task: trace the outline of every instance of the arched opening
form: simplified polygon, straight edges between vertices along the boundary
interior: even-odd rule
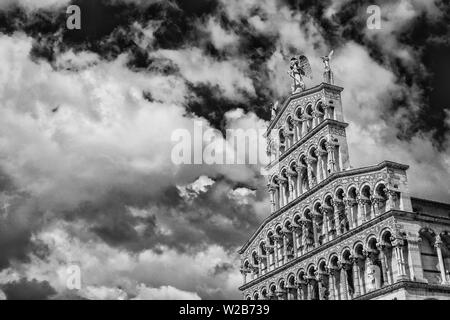
[[[356,285],[359,284],[359,292],[362,296],[363,295],[367,292],[366,279],[366,275],[365,256],[364,252],[363,245],[364,244],[360,243],[355,246],[354,250],[355,262],[357,270],[357,274],[354,275],[355,279],[355,292],[356,290]]]
[[[276,175],[272,177],[269,191],[273,193],[273,199],[271,199],[271,201],[273,200],[274,204],[273,206],[275,210],[275,211],[280,209],[281,205],[281,201],[280,199],[281,195],[280,190],[279,179],[277,175]]]
[[[299,178],[300,174],[299,174],[297,169],[297,165],[295,161],[292,161],[289,166],[289,170],[288,174],[290,174],[291,183],[292,189],[291,200],[293,200],[298,197],[300,193],[299,192],[301,188],[301,186],[299,182]]]
[[[281,172],[280,174],[279,181],[280,197],[281,207],[285,206],[289,201],[290,197],[288,183],[287,170],[285,167]]]
[[[450,236],[448,231],[446,231],[442,233],[441,232],[440,237],[442,242],[441,249],[446,277],[446,283],[450,283]]]
[[[305,246],[306,251],[308,251],[314,248],[315,242],[315,237],[313,227],[313,223],[310,209],[306,209],[303,214],[302,221],[302,242]]]
[[[384,270],[382,270],[382,273],[384,281],[383,284],[394,284],[394,271],[397,267],[393,254],[392,235],[390,231],[386,229],[381,236],[383,255],[382,259],[384,260]],[[382,262],[383,265],[383,261]]]
[[[313,111],[312,106],[310,103],[305,109],[304,117],[305,121],[304,120],[305,130],[303,131],[307,131],[305,133],[309,132],[313,127],[313,118],[312,113]]]
[[[287,298],[287,291],[286,287],[285,282],[284,280],[280,280],[279,283],[279,288],[276,293],[279,300],[286,300]]]
[[[337,255],[333,255],[330,259],[329,266],[331,273],[332,271],[332,276],[331,278],[333,291],[332,294],[334,300],[340,300],[342,299],[341,280],[341,275],[338,256]]]
[[[381,262],[379,258],[379,251],[377,247],[377,241],[375,237],[369,239],[367,246],[367,255],[366,274],[366,278],[367,290],[368,292],[380,289],[384,281],[382,271],[382,267]]]
[[[419,247],[424,277],[431,284],[441,284],[441,274],[439,266],[439,261],[436,248],[434,247],[436,234],[434,232],[428,229],[422,229],[419,234],[421,239],[419,243]]]
[[[357,194],[356,187],[351,187],[348,191],[347,197],[347,201],[346,205],[349,206],[350,218],[352,221],[354,226],[358,226],[363,222],[359,220],[358,213],[358,207],[356,197],[357,199]]]
[[[268,300],[268,294],[266,289],[264,287],[261,291],[261,294],[262,300]]]
[[[298,285],[299,289],[298,292],[299,296],[299,300],[307,300],[309,299],[308,294],[307,281],[305,273],[303,270],[299,270],[297,278],[298,278]]]
[[[256,251],[253,251],[252,254],[252,262],[251,262],[253,266],[253,278],[256,278],[259,274],[259,262],[258,255]]]
[[[329,293],[330,295],[329,288],[329,276],[327,270],[326,263],[323,259],[320,263],[319,261],[318,270],[319,290],[319,299],[322,300],[329,300]]]
[[[273,283],[272,283],[269,288],[269,299],[273,300],[277,300],[276,289],[276,285]]]
[[[349,220],[345,211],[345,207],[344,200],[345,194],[343,189],[339,187],[336,191],[334,201],[333,199],[334,205],[336,225],[336,231],[338,235],[343,234],[349,231],[351,227],[350,223],[351,221]]]
[[[301,107],[298,107],[295,112],[296,122],[295,128],[297,136],[297,139],[301,139],[303,135],[303,131],[302,127],[303,123],[303,116]]]
[[[320,141],[318,151],[318,163],[319,179],[320,181],[326,179],[331,173],[332,168],[329,168],[329,162],[327,149],[326,145],[327,143],[325,139],[324,139]]]
[[[259,296],[258,292],[255,292],[254,295],[254,300],[259,300]]]
[[[290,274],[288,277],[288,287],[287,285],[288,300],[298,300],[297,289],[296,285],[295,276],[294,274]]]
[[[328,194],[325,198],[322,210],[324,214],[324,218],[326,218],[327,227],[328,231],[328,240],[331,240],[336,238],[339,232],[338,233],[339,222],[339,218],[335,211],[333,204],[332,196]]]
[[[318,159],[315,146],[314,148],[313,146],[309,151],[308,155],[309,173],[309,181],[314,185],[318,182],[317,177],[318,173],[317,169],[318,163]]]
[[[316,125],[320,124],[324,119],[325,115],[325,112],[324,107],[322,101],[321,102],[320,100],[316,106],[316,117],[317,121]]]
[[[314,266],[311,266],[308,270],[308,292],[309,300],[319,300],[319,291],[318,282],[315,275],[316,271]]]
[[[286,139],[287,145],[287,149],[291,147],[294,143],[295,140],[296,142],[296,137],[294,124],[293,120],[291,116],[288,116],[286,120],[286,135],[287,141]]]
[[[261,259],[261,270],[262,274],[265,274],[267,270],[268,264],[268,257],[266,248],[265,243],[266,242],[262,241],[259,246],[260,255]]]
[[[285,238],[284,239],[286,247],[285,252],[286,258],[287,256],[287,261],[288,261],[294,258],[294,235],[292,226],[290,221],[286,221],[282,232],[283,232]]]
[[[323,214],[322,211],[322,207],[321,203],[318,202],[314,204],[313,211],[313,224],[315,227],[315,234],[316,236],[315,243],[322,245],[327,239],[327,232],[328,232],[326,224],[326,218]]]
[[[301,194],[310,189],[310,186],[308,174],[307,170],[308,166],[306,160],[306,156],[302,155],[299,160],[298,172],[300,181],[300,194]]]
[[[374,205],[375,215],[383,214],[386,210],[386,203],[388,199],[388,197],[386,193],[386,188],[384,183],[380,183],[376,186],[375,190],[374,201]]]
[[[326,113],[328,114],[327,118],[337,120],[335,116],[335,109],[333,100],[329,100],[327,105],[326,108]]]
[[[283,129],[280,129],[279,132],[279,148],[280,154],[283,154],[286,150],[286,136]]]
[[[373,217],[371,195],[371,190],[369,185],[365,185],[362,189],[361,192],[360,201],[362,201],[363,205],[363,219],[364,221],[368,221],[372,219]]]
[[[272,231],[269,231],[267,235],[267,239],[268,245],[267,247],[268,251],[268,262],[269,270],[273,270],[275,268],[276,258],[276,253],[275,255],[276,249],[274,235]]]
[[[342,267],[343,277],[342,281],[344,281],[343,286],[344,286],[344,290],[347,294],[346,300],[347,299],[352,299],[354,295],[355,291],[354,273],[353,273],[351,257],[351,253],[349,249],[346,249],[342,254],[342,259],[341,263]],[[345,294],[341,295],[345,297]]]
[[[284,241],[282,241],[283,237],[282,228],[280,225],[276,227],[275,232],[275,236],[278,241],[274,242],[276,243],[278,262],[278,266],[282,265],[283,264],[284,254],[284,249],[285,249],[284,245]]]

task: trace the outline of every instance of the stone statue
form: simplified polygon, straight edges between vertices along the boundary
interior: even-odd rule
[[[294,94],[303,91],[306,87],[303,81],[303,77],[312,78],[312,74],[311,67],[308,60],[306,56],[302,55],[298,57],[292,57],[290,61],[290,71],[288,72],[289,76],[293,79],[293,84],[291,87],[291,93]]]
[[[368,291],[372,291],[381,288],[381,274],[380,267],[374,264],[368,264],[367,269],[367,285]]]
[[[332,51],[326,56],[321,57],[322,60],[324,64],[324,74],[323,72],[324,82],[327,83],[334,84],[334,76],[332,70],[331,72],[330,61],[332,56],[334,52],[334,50],[330,50]]]
[[[279,100],[275,101],[271,108],[271,120],[272,120],[276,117],[279,107],[279,101],[277,101]]]

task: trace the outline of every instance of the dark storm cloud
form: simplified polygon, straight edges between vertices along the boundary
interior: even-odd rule
[[[5,294],[8,300],[46,300],[50,298],[56,293],[55,289],[46,281],[39,281],[35,279],[31,280],[31,281],[22,277],[20,280],[16,281],[10,282],[1,286],[0,287]]]

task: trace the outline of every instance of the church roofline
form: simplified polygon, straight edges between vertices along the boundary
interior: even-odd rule
[[[266,132],[266,134],[272,129],[287,107],[292,100],[317,92],[325,88],[336,90],[340,92],[341,92],[345,89],[344,88],[331,84],[323,82],[318,85],[309,89],[303,91],[298,93],[292,94],[284,100],[283,104],[279,111],[275,117],[270,123],[268,128]]]
[[[402,164],[391,161],[386,160],[376,165],[352,169],[344,171],[335,172],[327,178],[286,205],[271,214],[262,222],[258,228],[246,242],[238,252],[240,254],[244,253],[244,252],[256,237],[261,231],[269,222],[283,213],[295,205],[333,181],[339,178],[364,173],[381,170],[387,167],[394,168],[402,170],[407,170],[409,167],[409,165]]]

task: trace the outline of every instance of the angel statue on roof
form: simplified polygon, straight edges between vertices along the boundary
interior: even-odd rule
[[[301,55],[298,57],[292,57],[290,61],[290,71],[288,72],[289,76],[293,79],[293,84],[291,87],[291,93],[294,94],[303,91],[306,87],[302,77],[312,78],[312,73],[310,65],[308,60],[306,56]]]

